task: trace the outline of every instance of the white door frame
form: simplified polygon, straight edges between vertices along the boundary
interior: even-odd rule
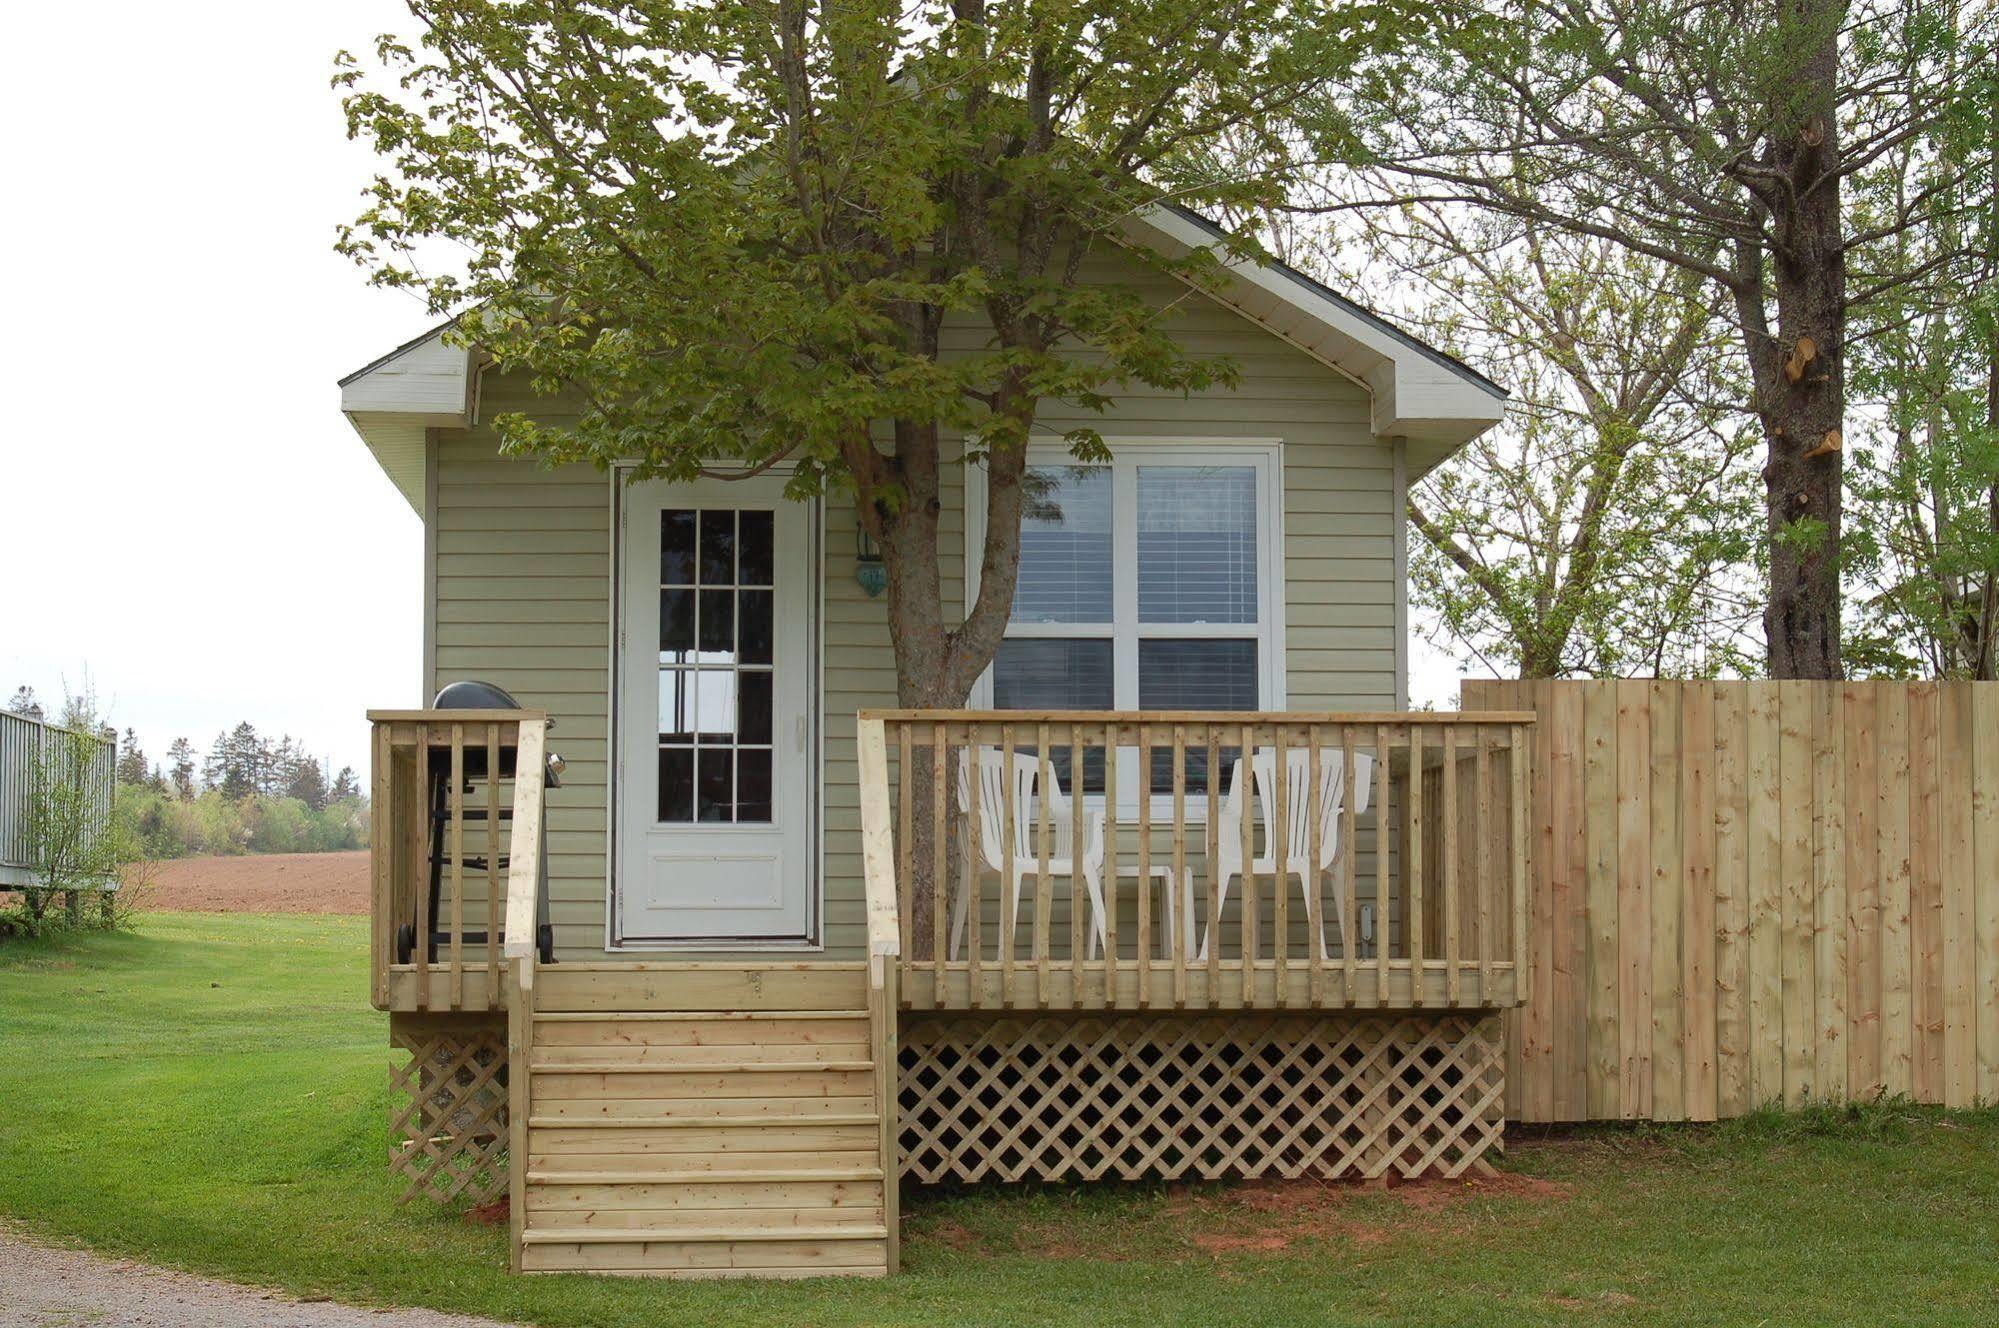
[[[801,663],[808,669],[805,724],[809,794],[804,800],[808,821],[804,830],[805,918],[802,935],[775,937],[626,938],[621,934],[625,799],[632,786],[625,769],[635,753],[622,735],[627,572],[625,566],[626,522],[636,507],[627,491],[632,461],[614,465],[610,474],[608,701],[606,722],[607,766],[611,781],[606,807],[605,951],[683,951],[706,952],[765,951],[812,952],[823,950],[824,884],[824,521],[822,499],[786,504],[801,517],[808,549],[809,584],[801,597],[808,608],[807,643]],[[791,476],[790,466],[762,473],[780,484]],[[703,483],[727,484],[741,481],[714,480]]]

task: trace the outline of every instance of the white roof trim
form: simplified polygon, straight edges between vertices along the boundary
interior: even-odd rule
[[[1222,289],[1203,293],[1367,389],[1372,401],[1371,430],[1377,437],[1406,439],[1410,478],[1417,478],[1502,418],[1507,394],[1495,383],[1292,268],[1219,254],[1227,276]],[[471,350],[446,343],[447,322],[395,349],[341,381],[341,408],[398,488],[420,513],[424,507],[426,429],[467,427],[474,418],[477,375]],[[1176,258],[1198,247],[1218,248],[1225,237],[1218,227],[1190,211],[1156,206],[1132,218],[1125,228],[1130,239]]]
[[[464,428],[471,422],[476,378],[469,349],[448,344],[443,335],[450,326],[447,322],[399,347],[340,381],[341,409],[401,493],[418,513],[424,512],[425,435],[429,428]]]
[[[1290,268],[1217,253],[1228,276],[1223,288],[1205,294],[1367,388],[1372,396],[1372,432],[1379,437],[1408,439],[1412,475],[1419,475],[1502,418],[1507,394],[1497,384]],[[1219,248],[1221,231],[1195,214],[1157,206],[1133,218],[1126,228],[1132,238],[1172,257],[1183,255],[1198,247]]]

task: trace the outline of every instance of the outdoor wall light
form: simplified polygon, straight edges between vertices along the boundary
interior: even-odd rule
[[[857,545],[855,579],[857,583],[870,598],[879,597],[887,587],[888,577],[880,549],[864,529],[857,527]]]

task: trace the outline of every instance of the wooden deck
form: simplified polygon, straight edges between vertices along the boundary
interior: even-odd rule
[[[900,712],[860,716],[864,809],[893,878],[904,1007],[914,1010],[1507,1009],[1522,1000],[1529,714],[1330,714]],[[1240,756],[1254,750],[1279,770],[1295,765],[1309,777],[1277,780],[1249,815],[1228,814]],[[972,761],[1033,771],[1035,790],[1067,788],[1071,797],[1021,799],[1006,781],[995,798],[970,796]],[[1064,867],[1065,841],[1102,844],[1098,881]],[[1294,817],[1294,798],[1327,814]],[[1073,796],[1073,771],[1086,771],[1082,796]],[[1303,828],[1272,836],[1270,822]],[[1231,857],[1248,868],[1231,880]]]
[[[883,1275],[897,1268],[897,1180],[1459,1175],[1480,1168],[1498,1143],[1505,1082],[1496,1013],[1523,1000],[1527,716],[865,713],[858,724],[867,943],[858,959],[543,963],[537,956],[544,720],[530,712],[395,712],[377,714],[371,994],[409,1058],[394,1076],[407,1098],[396,1161],[411,1194],[456,1199],[508,1191],[515,1269],[682,1277]],[[995,795],[1003,832],[985,852],[985,801],[953,778],[983,760],[1036,777]],[[1270,800],[1232,821],[1227,791],[1240,753],[1265,753],[1273,773]],[[1055,780],[1083,771],[1064,840],[1055,830]],[[1067,873],[1056,844],[1085,845]]]

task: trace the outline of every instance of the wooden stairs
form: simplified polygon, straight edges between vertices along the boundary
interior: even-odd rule
[[[863,964],[559,964],[540,969],[511,1029],[527,1054],[512,1057],[510,1093],[517,1114],[525,1102],[525,1148],[517,1124],[513,1199],[516,1265],[521,1272],[569,1271],[690,1278],[740,1277],[883,1276],[895,1267],[893,1130],[884,1123],[883,1104],[892,1105],[893,1053]]]

